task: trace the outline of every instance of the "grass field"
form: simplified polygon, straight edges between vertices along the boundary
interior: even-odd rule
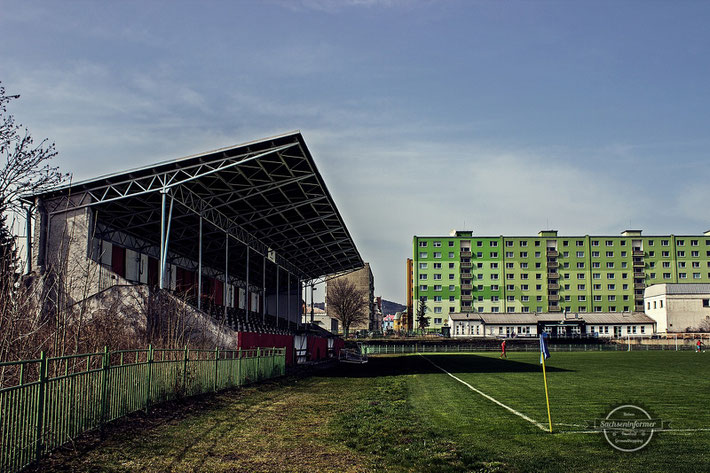
[[[543,381],[537,353],[511,353],[508,360],[499,360],[496,354],[438,354],[372,357],[368,364],[343,366],[305,378],[289,378],[157,410],[150,417],[131,419],[114,426],[105,442],[90,438],[76,445],[77,452],[64,452],[38,466],[37,471],[200,471],[548,471],[552,472],[631,471],[710,471],[710,419],[710,355],[687,352],[585,352],[553,353],[547,364],[554,434],[547,433],[512,410],[540,424],[547,425]],[[611,448],[599,433],[584,433],[587,423],[607,413],[609,406],[629,401],[637,402],[670,424],[672,431],[657,433],[646,448],[636,453],[622,453]],[[474,392],[460,380],[481,391]],[[461,381],[442,372],[443,368]]]

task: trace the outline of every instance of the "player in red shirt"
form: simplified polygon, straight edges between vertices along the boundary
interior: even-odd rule
[[[501,344],[501,356],[500,354],[499,358],[506,358],[507,360],[506,347],[506,342],[504,339],[503,342]]]

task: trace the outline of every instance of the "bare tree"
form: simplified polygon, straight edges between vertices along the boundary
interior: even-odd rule
[[[369,305],[368,300],[368,295],[365,291],[356,289],[355,284],[345,279],[336,279],[328,283],[327,290],[327,307],[329,315],[340,321],[343,327],[345,337],[347,338],[351,325],[365,323],[369,321],[368,309]]]

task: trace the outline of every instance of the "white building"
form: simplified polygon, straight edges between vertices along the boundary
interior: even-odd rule
[[[685,283],[681,284],[657,284],[647,287],[644,292],[644,299],[645,313],[657,322],[657,329],[659,333],[695,331],[707,331],[710,327],[710,284],[704,283]]]
[[[449,315],[449,324],[452,337],[460,337],[533,338],[538,336],[541,331],[548,333],[552,338],[585,337],[635,337],[648,336],[655,333],[655,320],[640,312],[600,312],[596,313],[542,313],[538,314],[522,313],[453,313]]]

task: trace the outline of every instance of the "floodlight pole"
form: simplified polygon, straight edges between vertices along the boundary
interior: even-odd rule
[[[198,310],[201,310],[202,288],[202,248],[203,226],[203,218],[200,213],[199,220],[199,236],[198,243],[199,247],[198,254],[198,277],[197,300],[197,306]]]

